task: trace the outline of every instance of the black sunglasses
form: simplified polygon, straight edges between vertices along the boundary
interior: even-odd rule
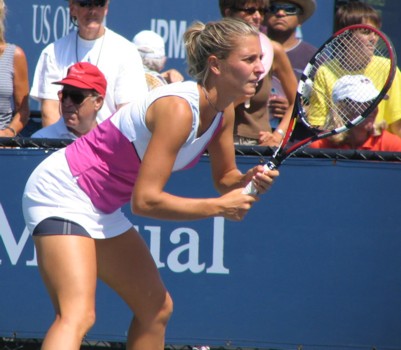
[[[86,8],[95,7],[104,7],[106,3],[107,0],[76,0],[73,2],[83,8],[86,7]]]
[[[285,14],[289,16],[301,14],[303,12],[301,8],[298,6],[294,4],[290,4],[282,3],[280,4],[272,4],[269,9],[269,12],[273,14],[277,14],[280,10],[282,10],[286,13]]]
[[[234,11],[242,11],[248,14],[248,15],[252,15],[258,11],[261,15],[265,15],[270,10],[267,8],[258,8],[254,7],[244,8],[235,8],[235,7],[231,9]]]
[[[92,95],[86,95],[81,92],[82,91],[76,90],[70,90],[64,89],[60,91],[59,92],[59,97],[62,103],[64,103],[66,98],[70,98],[71,101],[76,105],[80,105],[89,97],[94,96]]]

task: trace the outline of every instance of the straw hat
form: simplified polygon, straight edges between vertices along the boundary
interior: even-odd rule
[[[300,23],[304,23],[307,20],[312,16],[316,9],[316,1],[314,0],[288,0],[287,2],[293,3],[297,5],[303,9],[303,13],[299,15],[299,17]],[[275,2],[275,0],[271,0],[271,4]]]

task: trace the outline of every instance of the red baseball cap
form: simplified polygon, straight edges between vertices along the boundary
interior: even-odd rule
[[[79,88],[86,89],[92,89],[98,92],[101,96],[105,97],[107,86],[107,82],[103,73],[94,65],[88,62],[78,62],[71,66],[68,70],[66,77],[60,81],[54,82],[53,84],[63,85],[67,85]]]

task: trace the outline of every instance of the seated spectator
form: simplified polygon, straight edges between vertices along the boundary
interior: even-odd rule
[[[149,90],[152,90],[153,88],[167,84],[185,80],[181,73],[174,69],[171,69],[163,72],[167,59],[165,52],[165,46],[164,39],[158,34],[153,31],[147,30],[143,30],[134,36],[133,41],[137,48],[141,56],[145,71],[145,75]]]
[[[103,106],[97,117],[99,124],[124,105],[131,102],[140,101],[148,92],[144,71],[141,58],[134,44],[125,38],[105,26],[105,18],[109,11],[110,0],[68,0],[71,19],[78,30],[73,30],[68,34],[45,47],[41,54],[37,63],[30,93],[31,97],[41,102],[42,125],[47,126],[59,120],[60,116],[60,105],[56,89],[52,83],[65,77],[70,66],[78,62],[89,62],[97,66],[103,73],[107,79],[108,85]]]
[[[96,119],[98,111],[102,108],[107,88],[107,82],[102,72],[95,66],[87,62],[79,62],[70,67],[66,76],[63,80],[52,83],[58,85],[62,85],[63,87],[58,94],[61,106],[62,117],[55,123],[39,130],[30,137],[35,138],[75,139],[87,133],[98,125]]]
[[[359,24],[365,24],[370,25],[380,30],[382,24],[382,20],[379,12],[371,6],[365,2],[355,0],[339,7],[335,15],[334,22],[334,30],[337,31],[350,25]],[[378,115],[376,118],[376,123],[380,125],[384,122],[387,126],[387,130],[396,135],[401,136],[401,71],[397,68],[395,77],[389,90],[388,93],[389,98],[380,102],[379,106]],[[369,75],[366,72],[365,75]]]
[[[379,128],[375,123],[378,112],[377,106],[368,117],[364,121],[345,132],[331,137],[313,142],[309,147],[314,148],[356,149],[361,150],[384,151],[401,152],[401,138],[389,132],[382,127]],[[365,76],[359,75],[346,75],[338,80],[333,87],[332,99],[334,104],[348,104],[340,109],[358,113],[355,109],[355,102],[364,103],[376,98],[379,93],[370,79]],[[352,104],[347,103],[347,99],[352,100]]]
[[[7,43],[5,37],[5,26],[6,6],[3,0],[0,0],[0,137],[14,137],[18,135],[28,122],[30,113],[29,108],[29,92],[28,69],[27,61],[24,50],[14,44]]]

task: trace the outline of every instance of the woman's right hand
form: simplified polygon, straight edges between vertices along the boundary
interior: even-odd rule
[[[241,221],[245,216],[251,208],[254,203],[259,200],[259,196],[244,194],[243,192],[243,188],[239,188],[231,191],[225,194],[219,198],[220,203],[222,212],[220,216],[232,221]]]

